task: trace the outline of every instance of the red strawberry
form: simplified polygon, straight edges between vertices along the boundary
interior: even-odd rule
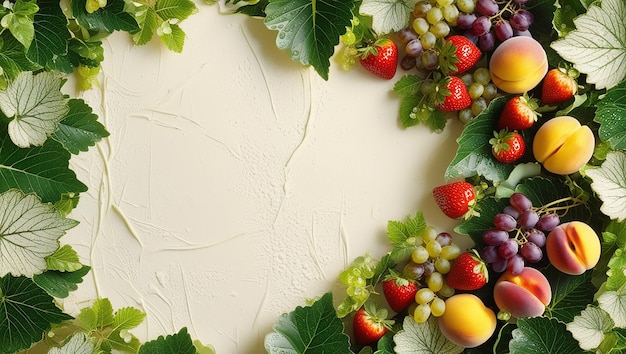
[[[442,94],[446,96],[435,105],[438,110],[445,112],[452,112],[461,110],[471,106],[472,102],[464,82],[459,78],[455,76],[448,76],[439,82],[437,86],[438,94]]]
[[[446,283],[451,287],[457,290],[465,290],[467,291],[476,290],[484,286],[488,280],[488,271],[485,263],[476,250],[472,250],[463,253],[454,261],[446,277]]]
[[[411,304],[415,302],[415,295],[418,289],[417,284],[411,280],[400,277],[396,272],[391,271],[389,275],[383,280],[382,284],[383,292],[388,303],[395,312],[399,312],[405,309]]]
[[[482,55],[481,50],[470,40],[466,37],[461,35],[453,35],[446,38],[443,45],[439,50],[439,64],[440,68],[444,74],[448,73],[451,75],[458,75],[467,71],[471,68],[478,62]]]
[[[522,157],[526,150],[526,145],[521,135],[517,131],[511,132],[505,129],[504,129],[500,131],[494,131],[494,138],[489,139],[489,142],[492,146],[492,153],[495,158],[502,163],[511,163],[516,161]]]
[[[516,96],[508,100],[503,109],[498,121],[497,128],[498,130],[503,129],[508,129],[509,131],[518,130],[522,130],[530,128],[538,119],[538,114],[536,111],[538,104],[537,99],[528,97],[530,96],[525,94],[521,96]]]
[[[557,105],[571,98],[577,93],[578,85],[574,77],[571,76],[561,69],[556,68],[550,70],[543,79],[541,99],[542,103],[548,105]],[[574,76],[578,76],[575,73]]]
[[[473,208],[476,197],[473,184],[463,181],[459,181],[436,187],[432,191],[435,201],[444,214],[451,218],[456,219],[468,214]]]
[[[387,320],[387,310],[383,308],[377,310],[373,303],[368,302],[356,312],[353,321],[353,332],[356,344],[361,345],[368,345],[377,341],[386,334],[393,322],[392,320]]]
[[[369,46],[361,49],[362,54],[360,58],[360,62],[363,67],[370,72],[384,79],[392,79],[395,75],[397,69],[398,57],[398,52],[397,45],[391,39],[385,38],[381,38],[376,41],[373,46]]]

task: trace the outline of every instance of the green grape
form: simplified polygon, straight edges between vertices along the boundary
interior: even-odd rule
[[[448,298],[455,294],[455,289],[451,287],[445,282],[444,283],[442,287],[437,293],[438,295]]]
[[[458,112],[458,117],[461,122],[461,123],[466,124],[474,117],[472,112],[471,109],[472,108],[467,108]]]
[[[354,33],[351,29],[347,29],[346,33],[340,36],[341,41],[346,45],[348,46],[353,45],[356,41],[356,37]]]
[[[446,274],[450,271],[451,265],[449,261],[440,257],[435,260],[434,264],[435,268],[438,272],[442,274]]]
[[[430,28],[430,32],[434,34],[436,38],[443,38],[447,36],[450,32],[450,27],[447,22],[443,21],[439,21],[431,26]]]
[[[442,248],[442,246],[436,240],[432,240],[427,242],[425,247],[428,253],[431,258],[435,258],[439,256],[441,252]]]
[[[426,19],[430,24],[434,24],[442,20],[443,18],[443,14],[440,7],[432,7],[426,14]]]
[[[419,1],[414,7],[414,9],[412,13],[414,17],[420,18],[421,17],[425,17],[428,11],[432,8],[432,4],[428,1]]]
[[[420,87],[420,91],[424,96],[428,96],[434,92],[437,86],[435,82],[431,79],[427,79],[423,80]]]
[[[476,100],[472,101],[471,109],[474,116],[476,116],[481,113],[481,112],[487,108],[487,104],[486,100],[482,97],[478,97]]]
[[[435,298],[435,293],[429,288],[422,288],[417,291],[417,292],[415,296],[415,302],[418,304],[426,304],[433,300],[434,296]]]
[[[433,316],[438,317],[442,315],[445,311],[445,301],[442,299],[437,297],[437,298],[432,299],[434,300],[430,303],[430,309]]]
[[[461,251],[458,245],[454,244],[450,244],[452,245],[445,246],[443,247],[439,256],[440,257],[447,260],[451,260],[455,259],[460,255]]]
[[[362,302],[366,301],[369,297],[370,296],[370,292],[365,288],[355,288],[352,294],[348,293],[354,300],[358,302]]]
[[[437,292],[440,291],[443,286],[444,282],[442,274],[438,272],[434,272],[430,275],[429,275],[426,281],[427,285],[433,292]]]
[[[453,4],[449,5],[447,5],[442,7],[442,11],[444,19],[446,20],[448,24],[455,25],[459,15],[459,11],[457,7]]]
[[[456,3],[457,8],[462,12],[469,13],[470,13],[474,12],[475,6],[476,4],[474,0],[457,0]]]
[[[373,277],[375,273],[375,268],[369,266],[362,269],[362,275],[365,279],[369,279]]]
[[[353,279],[355,278],[348,269],[343,271],[342,271],[339,276],[339,279],[341,283],[345,285],[349,285],[353,283],[354,281]]]
[[[436,238],[438,234],[437,230],[435,228],[428,226],[422,235],[424,242],[428,243],[427,242],[436,240]]]
[[[483,92],[484,94],[485,87],[484,85],[476,81],[469,86],[468,91],[469,95],[472,100],[475,100],[482,96]]]
[[[353,287],[363,288],[367,285],[366,281],[367,280],[361,277],[354,277],[352,283],[348,284],[353,286],[355,286]]]
[[[496,97],[497,93],[497,87],[492,83],[490,83],[486,85],[482,97],[486,99],[486,100],[490,100]]]
[[[437,52],[433,50],[425,50],[427,51],[422,51],[421,59],[424,69],[429,70],[433,70],[438,66],[439,62],[439,57],[438,52]],[[430,32],[427,34],[431,34]]]
[[[423,246],[419,246],[415,248],[411,254],[411,257],[412,261],[418,264],[422,264],[426,262],[427,261],[429,257],[429,253],[425,247]]]
[[[412,27],[415,32],[419,35],[422,35],[428,32],[430,28],[430,24],[427,22],[425,18],[418,17],[417,19],[416,17],[412,23]]]
[[[491,75],[488,69],[483,67],[476,69],[473,74],[473,77],[475,81],[483,85],[487,85],[491,80]]]
[[[436,3],[441,7],[449,6],[453,4],[454,2],[454,0],[436,0]]]
[[[472,73],[464,73],[464,74],[460,76],[461,80],[464,82],[465,86],[469,87],[474,81]]]
[[[431,312],[430,305],[428,304],[423,304],[419,305],[415,308],[413,316],[415,321],[419,323],[423,323],[427,321],[430,316]]]

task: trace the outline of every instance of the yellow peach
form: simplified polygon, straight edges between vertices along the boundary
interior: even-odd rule
[[[579,221],[570,222],[562,224],[550,232],[546,240],[546,252],[549,260],[555,268],[567,274],[574,275],[579,275],[592,268],[597,264],[600,258],[601,250],[601,244],[597,234],[590,226],[583,222]]]
[[[522,36],[516,36],[501,43],[494,51],[490,59],[489,68],[491,73],[492,81],[499,89],[506,92],[515,94],[527,92],[532,89],[540,83],[548,71],[548,62],[546,53],[540,43],[530,37]]]
[[[545,306],[550,303],[552,294],[550,285],[547,279],[541,272],[534,268],[529,267],[525,267],[520,274],[514,275],[508,271],[503,274],[496,283],[494,290],[494,299],[499,309],[508,313],[514,317],[532,317],[542,315],[545,310]]]
[[[445,312],[438,320],[439,327],[446,338],[457,345],[469,348],[477,347],[487,341],[494,333],[496,326],[496,317],[493,311],[489,308],[485,306],[481,299],[472,294],[467,293],[463,293],[452,296],[445,301]]]
[[[586,164],[592,156],[595,145],[595,138],[590,128],[585,125],[581,125],[577,119],[569,116],[560,116],[551,119],[541,126],[534,137],[533,144],[533,153],[536,160],[541,163],[549,171],[556,174],[564,175],[576,172]]]

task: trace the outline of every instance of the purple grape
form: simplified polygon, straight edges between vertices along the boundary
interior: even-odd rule
[[[522,245],[520,249],[521,254],[524,259],[531,263],[535,263],[540,261],[543,257],[543,253],[540,247],[534,243],[529,241]]]
[[[477,16],[473,13],[459,13],[457,20],[457,27],[461,29],[471,29],[473,24],[477,18]]]
[[[499,259],[495,261],[491,264],[492,268],[493,271],[497,273],[501,273],[505,271],[507,269],[508,261],[507,259],[503,258],[499,258]]]
[[[413,262],[409,262],[403,269],[403,273],[402,273],[404,277],[415,280],[419,279],[423,276],[424,272],[424,266],[421,264],[417,264]]]
[[[527,31],[520,31],[514,30],[514,36],[520,36],[533,37],[530,31],[526,30]]]
[[[527,3],[528,0],[514,0],[514,2],[521,5]]]
[[[501,259],[496,246],[487,246],[483,248],[482,247],[480,254],[481,258],[487,263],[490,264],[495,262],[499,259]]]
[[[509,239],[509,235],[506,231],[499,229],[487,229],[483,234],[483,240],[489,245],[496,246],[500,245],[504,242]]]
[[[509,200],[510,205],[520,212],[522,212],[531,208],[532,207],[532,203],[528,197],[521,193],[517,192],[512,194]]]
[[[450,245],[452,242],[452,237],[449,233],[445,232],[442,232],[437,235],[436,240],[442,247],[445,246]]]
[[[494,27],[494,31],[496,36],[500,41],[504,41],[512,37],[513,35],[513,31],[512,24],[509,23],[509,21],[502,19],[496,23]]]
[[[558,215],[554,213],[548,213],[550,214],[545,214],[540,217],[537,223],[536,227],[540,230],[547,232],[551,231],[555,228],[560,224],[560,219]]]
[[[438,54],[434,51],[428,50],[426,51],[422,51],[421,60],[424,68],[428,70],[432,70],[436,68],[439,63],[439,58]]]
[[[527,31],[530,25],[528,18],[524,15],[518,12],[515,13],[510,16],[510,26],[514,29],[520,31]]]
[[[532,25],[534,21],[534,16],[530,11],[523,9],[521,9],[516,12],[526,17],[529,23],[529,25]]]
[[[518,210],[513,207],[509,205],[504,208],[503,211],[505,213],[512,216],[515,220],[516,219],[519,217],[520,213]]]
[[[479,16],[472,24],[472,31],[476,36],[480,37],[485,35],[490,32],[491,26],[491,22],[488,17],[484,16]]]
[[[473,43],[476,45],[478,42],[478,36],[474,35],[471,30],[467,30],[463,35],[467,38]]]
[[[530,230],[526,236],[527,241],[533,243],[539,247],[543,247],[545,245],[546,241],[546,237],[544,233],[542,231],[538,230]]]
[[[484,35],[479,37],[479,40],[478,45],[480,49],[486,52],[492,51],[494,48],[496,39],[493,33],[494,32],[489,32]]]
[[[498,246],[498,252],[500,256],[506,259],[508,259],[512,257],[516,254],[518,253],[519,246],[516,240],[513,239],[509,239],[504,242]]]
[[[512,275],[516,275],[521,273],[523,271],[524,267],[524,259],[519,255],[517,254],[508,259],[507,269]]]
[[[402,28],[398,33],[398,37],[402,43],[406,43],[410,42],[410,41],[418,38],[418,36],[416,32],[409,26]]]
[[[495,215],[494,220],[494,226],[499,229],[502,230],[509,232],[515,229],[517,225],[517,223],[516,219],[512,216],[508,214],[504,213],[500,213]]]
[[[433,263],[428,261],[424,263],[423,264],[424,271],[423,274],[424,276],[428,276],[435,272],[435,267]]]
[[[417,62],[416,63],[416,58],[410,55],[406,54],[401,58],[400,65],[404,70],[409,70],[415,67]]]
[[[499,5],[493,0],[478,0],[476,3],[476,11],[482,15],[488,16],[492,16],[499,12]]]
[[[537,212],[531,209],[524,211],[520,214],[520,216],[517,220],[518,223],[521,228],[528,230],[533,229],[536,225],[539,219]]]
[[[419,56],[422,52],[423,48],[421,41],[416,38],[411,40],[406,44],[405,49],[406,53],[411,56],[415,57]]]

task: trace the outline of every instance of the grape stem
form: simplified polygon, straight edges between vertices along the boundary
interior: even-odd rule
[[[513,2],[513,0],[508,0],[507,2],[506,0],[506,5],[499,11],[497,13],[490,17],[489,18],[490,21],[494,19],[502,17],[502,16],[505,12],[514,13],[514,11],[511,6]],[[496,2],[499,4],[505,3],[505,1],[501,1],[503,2]]]
[[[537,208],[535,210],[539,215],[546,214],[551,212],[555,212],[559,217],[563,217],[572,208],[585,204],[584,200],[574,197],[569,196],[569,197],[562,198],[551,202],[547,204]],[[569,202],[570,200],[572,203],[567,205],[561,206],[556,206],[563,203]],[[559,214],[560,211],[563,211],[563,213]]]

